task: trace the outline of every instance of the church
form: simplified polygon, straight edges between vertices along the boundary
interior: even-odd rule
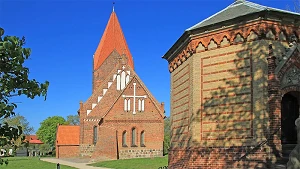
[[[164,126],[164,103],[159,103],[154,97],[141,80],[134,70],[134,62],[123,33],[116,14],[113,10],[99,44],[93,57],[93,69],[92,94],[85,103],[80,102],[80,107],[78,111],[80,118],[80,125],[76,126],[58,125],[56,139],[56,158],[65,158],[78,157],[89,158],[94,161],[102,160],[135,158],[148,157],[156,157],[163,156]]]
[[[182,35],[166,53],[163,58],[168,61],[171,80],[171,145],[169,152],[169,168],[187,168],[191,169],[206,168],[214,169],[235,168],[274,168],[278,165],[283,165],[287,163],[291,151],[297,143],[297,135],[295,127],[295,120],[299,117],[300,93],[300,46],[299,42],[300,30],[300,14],[265,6],[244,0],[236,0],[226,8],[191,27],[186,29]]]

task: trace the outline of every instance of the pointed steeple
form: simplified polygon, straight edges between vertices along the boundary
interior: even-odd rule
[[[128,65],[134,70],[134,66],[132,57],[127,44],[123,33],[121,27],[114,9],[113,9],[106,27],[99,44],[96,51],[94,55],[94,70],[97,70],[102,64],[112,51],[115,50],[122,56],[122,53],[126,55],[128,59]]]

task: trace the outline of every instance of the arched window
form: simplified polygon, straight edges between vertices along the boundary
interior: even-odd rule
[[[125,130],[122,135],[122,145],[123,147],[127,147],[126,140],[127,132]]]
[[[97,133],[97,126],[94,126],[93,129],[93,144],[95,145],[97,142],[97,136],[98,138]]]
[[[142,131],[140,137],[140,145],[141,147],[145,147],[145,133],[146,132]]]
[[[132,146],[136,146],[136,128],[132,128]]]

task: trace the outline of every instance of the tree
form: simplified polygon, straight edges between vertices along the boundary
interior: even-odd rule
[[[10,126],[16,128],[19,126],[20,126],[23,132],[20,136],[20,137],[15,140],[12,140],[12,143],[15,147],[16,148],[21,146],[24,142],[23,141],[23,137],[24,139],[25,135],[28,135],[34,132],[34,128],[33,127],[29,125],[29,123],[25,117],[18,114],[16,116],[10,117],[3,119],[3,122],[8,124]]]
[[[16,115],[11,117],[9,117],[4,119],[3,121],[7,123],[8,123],[9,126],[16,127],[21,126],[22,130],[24,135],[29,135],[33,133],[34,132],[34,128],[33,127],[29,125],[29,123],[25,117],[19,114]]]
[[[37,96],[44,96],[46,101],[47,90],[49,85],[48,81],[41,83],[33,79],[29,79],[29,69],[23,65],[25,61],[29,58],[31,52],[31,48],[22,48],[25,44],[25,37],[19,38],[15,36],[4,36],[4,29],[0,27],[0,119],[8,118],[16,114],[14,111],[17,106],[16,102],[12,102],[12,98],[19,96],[24,95],[28,98],[33,99]],[[16,140],[22,133],[22,126],[11,126],[7,123],[3,122],[4,123],[0,123],[0,146],[2,146],[10,143],[11,140]]]
[[[54,117],[49,117],[40,123],[41,125],[36,133],[39,139],[43,142],[50,145],[52,147],[54,147],[56,138],[56,132],[58,123],[59,124],[67,124],[66,120],[63,117],[59,116],[52,116]]]
[[[293,10],[291,9],[290,8],[287,4],[287,10],[292,11],[299,13],[300,13],[300,0],[293,0],[294,9]]]
[[[67,121],[66,119],[67,124],[74,125],[79,125],[80,122],[79,117],[78,115],[71,115],[67,116]]]
[[[168,150],[170,147],[170,138],[171,126],[170,117],[168,117],[164,119],[164,146],[163,153],[164,155],[168,154]]]

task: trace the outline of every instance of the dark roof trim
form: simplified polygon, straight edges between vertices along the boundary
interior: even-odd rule
[[[162,57],[162,58],[167,60],[169,62],[175,57],[177,53],[179,53],[184,46],[190,39],[191,32],[189,31],[185,31],[181,36],[172,46]]]

